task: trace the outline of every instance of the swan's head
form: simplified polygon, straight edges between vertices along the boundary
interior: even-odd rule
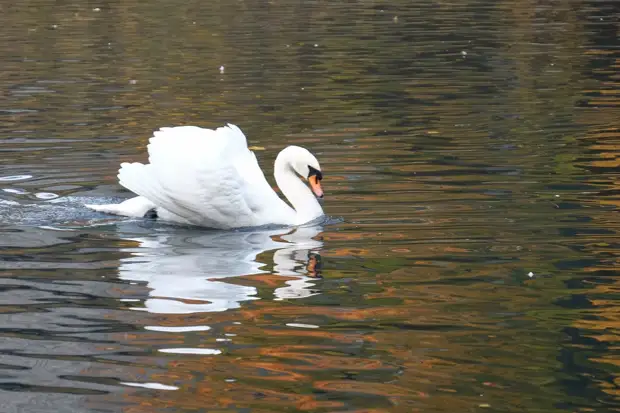
[[[322,198],[324,194],[320,183],[322,176],[321,168],[317,159],[311,152],[304,148],[297,146],[289,146],[280,153],[285,156],[293,170],[304,179],[307,179],[313,192],[318,198]]]

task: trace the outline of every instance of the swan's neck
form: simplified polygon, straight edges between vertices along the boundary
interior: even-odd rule
[[[294,171],[288,158],[284,152],[281,152],[276,159],[274,169],[274,176],[277,184],[283,194],[291,204],[296,213],[296,224],[303,224],[323,215],[323,211],[317,199],[308,187]]]

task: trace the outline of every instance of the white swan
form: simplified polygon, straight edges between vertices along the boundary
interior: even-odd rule
[[[320,182],[322,175],[318,161],[308,150],[297,146],[288,146],[279,153],[275,161],[274,172],[276,183],[294,208],[285,203],[269,185],[257,162],[255,154],[248,149],[245,135],[237,126],[230,124],[214,130],[191,126],[163,128],[155,132],[148,145],[149,163],[122,163],[118,175],[120,184],[138,195],[119,204],[85,205],[97,211],[131,217],[142,217],[149,213],[164,221],[222,229],[259,226],[268,224],[289,225],[301,225],[324,215],[317,198],[323,196]],[[300,177],[308,180],[312,191],[302,181]]]

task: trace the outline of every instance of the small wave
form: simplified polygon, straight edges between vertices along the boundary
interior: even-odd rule
[[[0,200],[0,223],[21,226],[37,226],[45,229],[64,230],[71,228],[80,228],[126,221],[124,217],[111,216],[88,209],[83,205],[89,203],[110,203],[119,202],[119,198],[83,197],[59,197],[55,193],[36,193],[36,197],[42,200],[41,202],[20,203],[12,200]]]
[[[8,176],[0,177],[0,181],[3,182],[16,181],[30,179],[34,177],[31,175],[11,175],[13,176]]]

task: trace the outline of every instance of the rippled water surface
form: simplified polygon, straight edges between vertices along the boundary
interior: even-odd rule
[[[56,1],[27,0],[0,5],[0,403],[2,412],[239,412],[620,412],[620,315],[618,270],[620,253],[620,54],[618,36],[620,7],[618,1],[352,1]],[[270,177],[276,153],[287,144],[303,145],[318,155],[324,171],[325,209],[333,221],[301,228],[227,232],[181,228],[141,220],[133,221],[86,211],[81,203],[129,197],[115,180],[119,162],[145,160],[146,142],[155,127],[186,124],[215,127],[225,122],[240,124]]]

